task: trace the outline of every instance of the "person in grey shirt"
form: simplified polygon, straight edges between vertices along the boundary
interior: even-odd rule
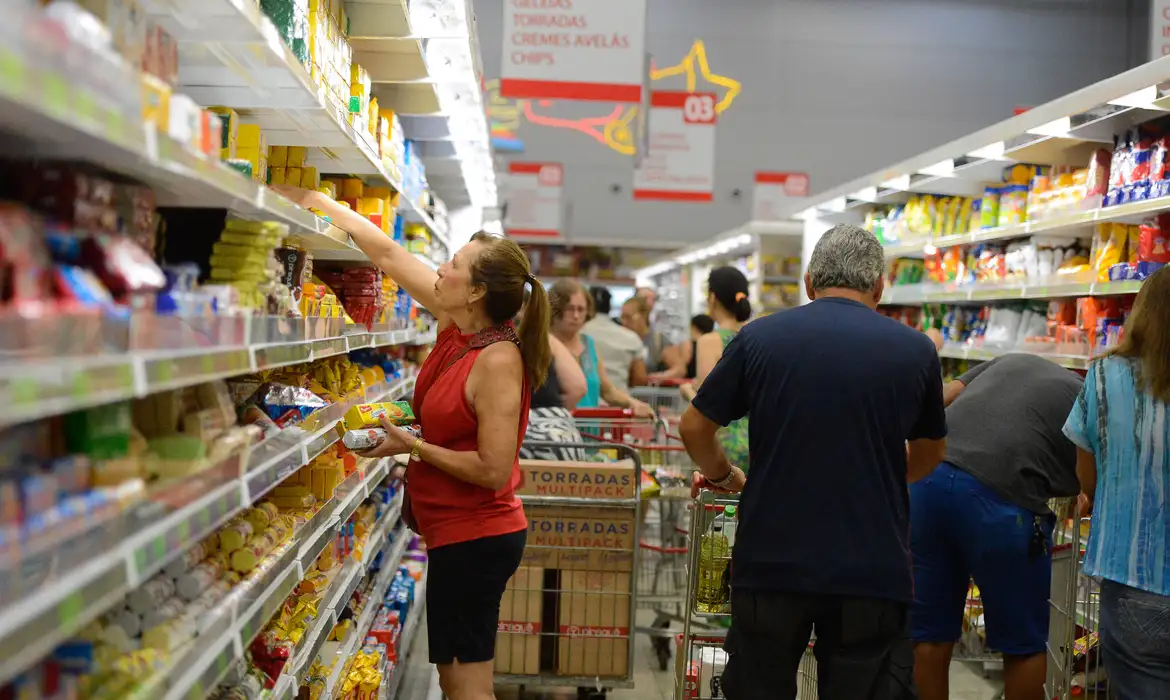
[[[590,291],[596,313],[582,328],[582,332],[591,337],[602,360],[609,380],[618,391],[625,392],[632,386],[645,385],[647,374],[643,341],[637,334],[621,325],[610,316],[612,303],[611,294],[605,287],[591,287]]]
[[[915,676],[921,700],[945,700],[949,697],[948,670],[954,646],[961,634],[969,584],[973,578],[982,598],[987,647],[1004,654],[1005,700],[1039,700],[1043,699],[1048,635],[1052,532],[1056,520],[1048,506],[1050,499],[1078,495],[1075,446],[1063,436],[1062,427],[1081,387],[1081,377],[1042,357],[1026,354],[1009,354],[978,365],[944,387],[948,433],[945,460],[930,476],[910,486],[911,538],[915,597],[911,612],[911,633],[915,646]]]

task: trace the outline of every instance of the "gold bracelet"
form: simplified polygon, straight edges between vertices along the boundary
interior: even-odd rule
[[[415,439],[410,455],[410,461],[421,461],[421,449],[424,441],[421,437]]]

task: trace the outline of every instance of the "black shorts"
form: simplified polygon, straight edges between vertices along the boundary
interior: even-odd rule
[[[806,666],[801,669],[802,697],[816,686],[821,700],[907,700],[913,697],[913,651],[907,632],[907,605],[891,601],[749,591],[732,589],[732,623],[724,645],[728,658],[721,680],[723,696],[730,700],[794,700],[797,696],[798,667]],[[815,681],[810,678],[812,660],[805,657],[815,627],[816,639],[813,652],[817,674]]]
[[[527,530],[522,530],[511,534],[488,537],[436,548],[429,551],[426,612],[427,618],[430,662],[436,664],[488,662],[494,660],[500,605],[507,583],[519,567],[525,547]]]

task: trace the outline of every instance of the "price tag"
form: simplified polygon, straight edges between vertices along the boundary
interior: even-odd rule
[[[59,75],[53,72],[47,72],[43,75],[42,84],[44,104],[50,113],[59,117],[65,117],[68,111],[69,95],[69,87],[65,80]]]
[[[198,679],[194,684],[186,696],[190,700],[204,700],[206,694],[204,691],[202,679]]]
[[[165,537],[159,536],[153,541],[152,545],[154,552],[154,561],[156,562],[162,559],[165,555],[167,549]]]
[[[201,359],[201,366],[203,374],[210,374],[214,372],[215,364],[212,355],[203,355]]]
[[[172,381],[174,377],[174,367],[171,361],[167,360],[164,360],[155,365],[156,371],[156,380],[160,383],[168,383]]]
[[[58,618],[59,622],[62,627],[70,627],[78,620],[85,607],[84,599],[81,592],[75,592],[63,600],[58,606]]]
[[[140,576],[144,570],[145,571],[147,564],[148,550],[146,546],[135,550],[135,570]]]
[[[0,89],[13,96],[23,97],[26,90],[26,79],[27,71],[23,59],[4,47],[0,47]]]
[[[184,520],[179,524],[177,528],[178,542],[181,544],[185,543],[190,540],[191,530],[190,520]]]
[[[97,106],[88,90],[75,89],[73,92],[75,99],[75,108],[73,112],[86,121],[89,126],[96,126],[98,122],[97,113]]]
[[[210,512],[211,508],[200,510],[196,516],[199,526],[201,532],[205,531],[210,527],[211,521],[211,514]]]

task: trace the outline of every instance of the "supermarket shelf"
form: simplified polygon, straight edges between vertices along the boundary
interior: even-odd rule
[[[772,275],[763,277],[763,284],[768,285],[798,284],[802,281],[799,276]]]
[[[321,512],[302,530],[307,536],[294,541],[287,555],[280,561],[278,579],[245,608],[236,607],[229,624],[204,632],[188,643],[185,654],[175,654],[177,662],[170,670],[187,669],[167,684],[166,700],[194,697],[204,697],[221,682],[229,666],[242,657],[249,645],[283,603],[331,539],[336,537],[341,522],[336,513],[338,505],[336,497],[324,526],[315,525],[321,518]],[[328,626],[322,634],[320,629],[328,620],[336,620],[336,612],[331,608],[321,612],[313,631],[306,633],[302,647],[305,652],[323,642],[319,637],[327,636]],[[385,475],[384,467],[379,473],[372,472],[362,480],[360,492],[367,494]],[[400,514],[401,496],[397,496],[395,503],[382,519],[391,517],[396,521]],[[357,574],[357,569],[350,568],[347,572],[339,572],[339,576]],[[163,673],[161,681],[171,680],[170,673]],[[300,653],[288,663],[299,662]],[[329,593],[336,593],[332,586]]]
[[[288,342],[178,347],[173,349],[131,352],[113,355],[69,356],[40,361],[20,360],[0,363],[0,428],[6,426],[103,404],[262,370],[323,359],[363,348],[433,342],[433,334],[421,335],[412,328],[392,331],[362,332],[317,339],[302,339]]]
[[[386,682],[381,690],[380,697],[392,699],[396,697],[404,675],[411,649],[417,634],[421,619],[425,615],[426,587],[428,570],[424,569],[423,574],[415,589],[415,597],[401,634],[401,643],[399,649],[399,659]]]
[[[6,584],[18,583],[26,571],[68,573],[54,580],[22,582],[34,593],[15,596],[0,613],[0,683],[6,682],[122,599],[128,593],[236,514],[240,513],[338,439],[335,427],[348,406],[342,403],[320,411],[321,419],[307,421],[312,431],[292,427],[254,447],[249,454],[237,454],[193,476],[148,493],[145,499],[96,528],[119,540],[99,550],[83,534],[75,541],[49,543],[44,551],[26,551],[1,572]],[[413,378],[399,381],[364,398],[370,401],[397,400],[413,390]],[[384,460],[375,470],[384,472],[389,465]]]
[[[1114,222],[1138,223],[1150,215],[1170,210],[1170,196],[1106,207],[1095,208],[1009,226],[981,230],[972,233],[886,244],[884,248],[887,257],[922,255],[925,248],[944,248],[959,245],[1008,240],[1040,234],[1077,236],[1082,237],[1089,235],[1083,230],[1097,223]]]
[[[305,632],[302,643],[288,663],[272,694],[272,700],[283,698],[295,698],[297,690],[307,679],[309,670],[355,590],[366,576],[375,553],[382,547],[392,528],[400,520],[402,497],[398,494],[394,502],[372,530],[364,548],[367,554],[362,562],[350,557],[322,596],[318,617],[312,628]],[[404,530],[400,530],[393,542],[400,558],[408,538]],[[384,477],[386,463],[384,459],[381,464]],[[338,515],[338,523],[345,523],[345,519]],[[378,481],[367,482],[376,485]]]
[[[338,652],[330,675],[326,681],[326,691],[323,697],[334,697],[334,692],[349,659],[364,641],[378,611],[381,607],[381,601],[393,580],[405,550],[406,544],[410,537],[404,529],[399,537],[394,538],[391,549],[382,556],[382,567],[373,585],[365,607],[345,643]]]
[[[930,284],[914,285],[899,285],[888,287],[880,303],[886,305],[918,305],[932,303],[966,303],[1037,299],[1035,300],[1088,296],[1105,296],[1135,294],[1140,290],[1142,281],[1125,281],[1121,282],[1059,282],[1047,284],[973,285],[962,286]]]
[[[1083,355],[1061,354],[1030,351],[1025,348],[998,348],[974,347],[962,345],[946,345],[939,352],[939,357],[972,361],[988,361],[1007,354],[1020,353],[1032,354],[1049,360],[1063,367],[1082,370],[1086,369],[1093,358]]]

